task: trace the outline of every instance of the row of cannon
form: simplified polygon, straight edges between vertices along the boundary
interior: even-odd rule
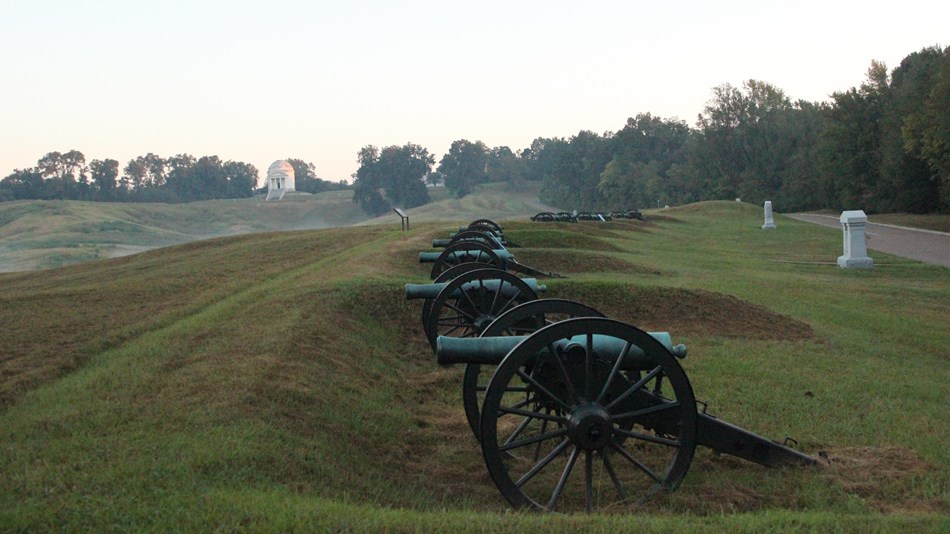
[[[500,225],[481,219],[433,246],[445,246],[436,261],[443,262],[432,283],[405,285],[405,298],[422,300],[422,326],[439,365],[463,364],[462,399],[469,427],[480,444],[490,478],[510,505],[551,511],[609,509],[619,504],[644,501],[658,492],[675,490],[684,479],[699,445],[767,466],[816,463],[814,458],[719,419],[700,410],[680,360],[688,354],[685,345],[674,345],[669,332],[645,332],[629,324],[607,318],[593,307],[570,300],[538,297],[548,289],[535,278],[521,278],[506,268],[512,263],[503,252],[512,245]],[[487,244],[493,255],[486,255],[480,244]],[[480,261],[492,257],[502,260],[496,263]]]
[[[599,221],[604,222],[616,219],[635,219],[643,221],[646,220],[638,208],[629,210],[608,212],[610,213],[598,212],[540,212],[530,218],[532,221],[541,222],[570,222],[575,223],[579,221]]]

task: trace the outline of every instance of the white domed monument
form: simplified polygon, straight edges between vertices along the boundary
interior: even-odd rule
[[[293,166],[285,160],[277,160],[268,167],[267,174],[267,186],[268,192],[265,200],[279,200],[283,198],[285,194],[295,192],[295,172]]]

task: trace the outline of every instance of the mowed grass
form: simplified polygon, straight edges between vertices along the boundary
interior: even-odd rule
[[[950,523],[950,458],[947,407],[950,402],[950,270],[872,252],[877,267],[870,271],[843,271],[833,264],[841,248],[839,232],[779,217],[777,231],[761,231],[760,208],[730,203],[707,203],[655,213],[650,223],[505,223],[511,239],[525,246],[516,256],[541,263],[570,277],[547,281],[549,295],[579,300],[648,329],[667,329],[691,350],[684,363],[698,398],[709,403],[709,412],[771,438],[794,437],[805,452],[829,457],[819,468],[767,469],[700,450],[681,489],[619,515],[512,514],[486,475],[477,442],[469,435],[460,401],[460,369],[438,368],[421,332],[418,302],[404,301],[402,285],[426,280],[427,269],[415,256],[456,223],[431,222],[401,233],[396,225],[251,235],[202,241],[122,258],[34,273],[0,274],[0,460],[0,530],[287,530],[622,531],[946,531]]]

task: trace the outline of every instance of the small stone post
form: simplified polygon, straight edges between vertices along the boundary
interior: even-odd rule
[[[772,204],[771,201],[765,201],[764,206],[764,224],[762,225],[762,229],[776,229],[775,223],[774,225]]]
[[[840,218],[843,230],[843,255],[838,257],[837,264],[843,268],[873,268],[873,259],[867,256],[865,233],[867,217],[863,210],[843,211]]]

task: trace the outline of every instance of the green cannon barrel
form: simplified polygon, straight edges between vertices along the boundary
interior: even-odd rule
[[[468,338],[462,338],[439,336],[436,342],[436,351],[437,361],[440,365],[459,364],[476,364],[497,366],[511,350],[529,336],[511,336]],[[611,356],[615,358],[621,354],[627,345],[626,341],[610,336],[595,334],[592,339],[594,351],[603,356]],[[640,369],[650,366],[651,363],[642,349],[633,345],[624,359],[623,369]],[[687,352],[685,345],[673,345],[669,332],[649,332],[649,335],[655,338],[676,356],[684,359]],[[569,339],[561,340],[555,344],[555,350],[560,352],[568,349],[572,345],[585,346],[587,336],[583,334]]]
[[[419,263],[433,263],[437,261],[442,252],[434,251],[419,252]],[[502,249],[492,250],[498,258],[505,261],[511,260],[514,256],[506,250]],[[464,257],[465,253],[464,251],[459,251],[452,253],[453,256],[460,257]]]
[[[406,284],[405,288],[405,292],[407,300],[418,299],[435,299],[439,294],[449,283],[434,283],[432,284]],[[465,290],[482,286],[491,291],[497,291],[502,281],[497,279],[485,280],[480,283],[475,281],[466,283],[461,285],[460,289]],[[530,287],[536,293],[540,293],[546,291],[546,286],[538,284],[536,279],[532,278],[525,278],[521,280]],[[516,288],[510,284],[507,284],[502,287],[502,295],[506,297],[511,298]],[[461,296],[461,292],[457,295],[453,295],[453,299]]]
[[[448,239],[433,239],[432,244],[432,248],[444,248],[448,246],[453,243],[453,239],[452,238]],[[503,248],[503,244],[502,244],[500,239],[493,236],[489,236],[488,239],[492,239],[494,242],[494,248]],[[479,239],[471,239],[474,241],[484,241]]]

